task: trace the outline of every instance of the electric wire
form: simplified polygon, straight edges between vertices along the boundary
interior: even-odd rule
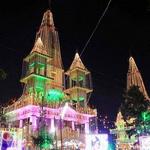
[[[85,44],[85,45],[82,50],[79,56],[81,57],[82,56],[84,52],[91,40],[94,34],[99,26],[99,25],[101,22],[103,18],[108,10],[109,7],[112,0],[109,0],[108,4],[107,5],[99,19],[96,25],[91,34],[89,38]],[[91,96],[91,93],[86,103],[88,104]]]
[[[81,50],[80,57],[81,57],[87,47],[91,40],[94,34],[99,26],[99,24],[100,24],[108,9],[112,0],[109,0],[109,1],[104,11],[100,17],[96,25],[91,34],[89,38],[85,44],[85,47],[84,45],[82,52]]]
[[[82,56],[84,52],[91,40],[96,31],[99,26],[99,24],[100,24],[108,9],[112,0],[109,0],[109,1],[105,9],[99,19],[96,25],[91,34],[89,38],[85,44],[80,54],[80,58]],[[51,8],[51,0],[48,1],[49,5],[50,10]],[[8,47],[4,47],[11,50],[15,50],[15,49]],[[90,97],[89,96],[87,103],[88,103]]]
[[[77,59],[80,59],[80,58],[84,52],[91,40],[94,34],[99,26],[99,24],[100,24],[108,9],[112,0],[109,0],[108,4],[107,5],[99,19],[96,25],[91,34],[89,38],[85,44],[85,45],[82,50],[80,54],[78,55],[81,56]],[[86,102],[88,104],[89,101],[91,96],[91,92]],[[65,79],[65,81],[68,80],[69,76],[68,75]],[[75,60],[77,61],[79,60]]]

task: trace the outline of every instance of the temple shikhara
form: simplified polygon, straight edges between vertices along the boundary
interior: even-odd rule
[[[132,86],[134,85],[139,87],[140,90],[143,94],[146,99],[149,99],[149,97],[145,88],[145,87],[141,74],[138,69],[133,57],[130,57],[129,60],[129,67],[127,75],[127,90]]]
[[[75,147],[79,147],[81,149],[86,149],[86,140],[85,135],[91,133],[97,133],[97,110],[89,107],[88,104],[90,96],[93,90],[92,88],[91,77],[90,71],[86,68],[77,52],[70,67],[66,72],[64,69],[62,63],[60,45],[58,33],[55,28],[52,12],[48,9],[44,14],[39,30],[36,34],[35,41],[34,45],[30,53],[23,59],[22,75],[20,80],[24,85],[23,93],[21,97],[16,101],[12,104],[4,108],[4,113],[6,117],[6,125],[8,129],[16,135],[16,143],[17,147],[16,150],[20,150],[24,147],[26,149],[35,149],[35,145],[33,143],[32,136],[37,137],[41,128],[45,127],[43,128],[48,132],[54,135],[54,147],[60,149],[75,149]]]

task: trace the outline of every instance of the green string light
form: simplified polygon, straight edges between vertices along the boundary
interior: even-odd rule
[[[57,102],[55,101],[60,101],[64,98],[64,94],[61,90],[55,89],[50,89],[47,93],[46,97],[47,101],[52,102],[50,101]]]

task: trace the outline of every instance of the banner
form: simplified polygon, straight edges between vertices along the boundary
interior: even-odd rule
[[[0,130],[0,150],[12,150],[10,149],[17,150],[22,150],[22,130],[19,129],[18,131],[14,130],[10,130],[2,129],[4,130]]]

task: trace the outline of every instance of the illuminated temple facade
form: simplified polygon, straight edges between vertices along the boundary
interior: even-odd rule
[[[113,134],[116,134],[117,137],[116,142],[116,149],[119,150],[131,150],[131,149],[133,145],[137,140],[137,139],[134,135],[129,138],[126,132],[128,130],[129,130],[126,125],[126,122],[124,120],[122,115],[120,111],[119,111],[117,115],[116,121],[115,126],[116,124],[116,129],[111,130],[112,135]],[[130,57],[129,60],[129,66],[127,76],[127,90],[131,89],[129,88],[135,85],[136,86],[138,86],[140,91],[142,92],[146,99],[149,99],[149,97],[148,95],[141,75],[133,57]]]
[[[130,57],[129,60],[129,67],[127,75],[127,89],[128,91],[130,87],[134,85],[139,87],[139,89],[143,94],[146,99],[149,99],[149,97],[146,90],[141,74],[139,71],[138,67],[137,66],[133,57]]]
[[[61,54],[58,33],[55,28],[53,20],[53,16],[51,11],[47,10],[44,14],[39,30],[36,34],[35,42],[33,47],[30,53],[25,57],[23,61],[22,76],[20,81],[24,84],[24,88],[22,96],[15,102],[11,105],[4,108],[4,112],[7,118],[7,124],[9,128],[21,128],[25,130],[23,137],[27,142],[26,143],[32,147],[32,142],[29,136],[36,134],[36,133],[40,127],[41,121],[41,117],[43,117],[45,121],[44,123],[48,131],[51,132],[55,130],[58,142],[58,148],[61,139],[65,147],[65,141],[75,139],[79,140],[84,148],[84,138],[83,138],[86,133],[97,132],[97,124],[96,120],[97,116],[97,112],[96,109],[91,109],[88,105],[89,98],[92,91],[91,75],[89,70],[85,67],[78,53],[76,53],[73,61],[69,69],[65,72],[62,66]]]

